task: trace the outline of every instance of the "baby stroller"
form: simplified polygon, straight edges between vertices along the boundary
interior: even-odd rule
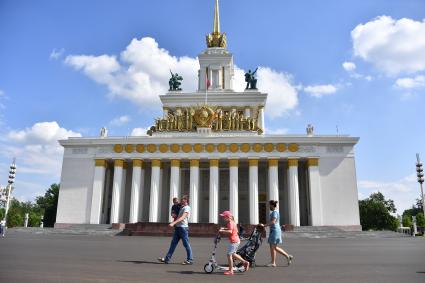
[[[249,261],[251,267],[255,267],[255,256],[257,251],[261,245],[263,240],[262,239],[262,232],[264,231],[264,227],[261,225],[257,225],[247,240],[247,242],[242,247],[238,249],[237,254],[239,254],[244,260]],[[239,263],[238,262],[237,267],[241,267],[243,263]]]

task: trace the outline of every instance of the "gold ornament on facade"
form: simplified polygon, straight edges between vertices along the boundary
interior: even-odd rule
[[[171,161],[171,167],[180,167],[180,160],[174,159],[172,160]]]
[[[119,144],[115,144],[117,145],[114,145],[114,151],[117,153],[122,153],[123,151],[123,145]]]
[[[143,161],[139,159],[134,159],[133,162],[133,167],[143,167]]]
[[[183,152],[188,153],[192,151],[192,145],[188,144],[183,144],[182,148]]]
[[[298,159],[288,159],[288,166],[291,166],[289,167],[294,166],[298,166]]]
[[[210,161],[209,159],[210,167],[218,167],[219,165],[219,160],[217,159],[211,159]]]
[[[210,128],[212,127],[212,123],[215,118],[215,112],[210,107],[206,106],[202,106],[195,111],[194,119],[198,127],[205,128]]]
[[[157,151],[157,146],[153,144],[149,144],[147,147],[148,152],[153,153]]]
[[[206,151],[210,153],[214,152],[215,148],[216,147],[212,144],[207,144],[205,147]]]
[[[264,148],[266,152],[272,152],[274,149],[274,145],[270,143],[268,143],[264,145]]]
[[[151,166],[154,167],[161,167],[161,161],[158,159],[154,159],[152,160],[151,161]]]
[[[201,144],[195,144],[193,147],[194,151],[197,153],[199,153],[203,151],[203,148]]]
[[[308,166],[310,167],[314,166],[318,166],[319,164],[319,158],[309,158],[307,162]]]
[[[259,160],[257,159],[249,159],[248,163],[249,161],[249,164],[250,168],[252,166],[258,166],[258,164]]]
[[[95,162],[95,166],[98,167],[107,167],[107,163],[106,160],[102,159],[96,159]]]
[[[259,151],[260,153],[263,149],[263,145],[261,144],[257,144],[259,143],[253,145],[253,150],[258,153]]]
[[[169,148],[169,146],[165,144],[161,144],[159,147],[159,151],[162,153],[164,153],[168,152]]]
[[[180,145],[176,144],[172,144],[171,147],[171,151],[174,153],[178,153],[180,150]]]
[[[238,144],[233,143],[232,145],[231,143],[229,147],[231,152],[234,153],[238,151],[239,149],[239,148]]]
[[[290,144],[289,144],[288,148],[290,152],[296,152],[300,149],[299,148],[298,144],[292,143]]]
[[[277,151],[281,152],[285,152],[286,150],[286,145],[281,143],[279,145],[278,143],[276,147]]]
[[[191,159],[193,160],[190,160],[190,167],[199,167],[199,160],[195,159]]]
[[[229,159],[229,167],[238,167],[239,164],[239,160],[237,159]]]
[[[227,145],[225,144],[219,144],[217,147],[218,151],[221,153],[222,153],[226,152],[227,148]]]
[[[245,153],[249,152],[250,150],[250,145],[246,143],[245,143],[241,145],[241,151]]]
[[[277,159],[269,159],[268,162],[269,167],[275,166],[279,166],[278,165],[279,160]]]
[[[138,144],[136,147],[136,151],[139,153],[141,153],[145,152],[145,145],[142,144]]]
[[[117,167],[124,167],[124,160],[120,159],[116,159],[118,160],[114,160],[114,166]]]
[[[130,144],[126,144],[128,145],[125,145],[125,151],[128,153],[132,153],[134,150],[134,145]]]

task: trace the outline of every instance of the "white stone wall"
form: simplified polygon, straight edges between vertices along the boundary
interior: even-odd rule
[[[91,158],[71,158],[65,156],[63,161],[57,213],[56,222],[59,223],[65,223],[82,224],[89,223],[90,217],[92,192],[94,173],[94,160]]]
[[[323,218],[323,225],[360,225],[358,202],[358,194],[356,178],[355,163],[354,157],[324,157],[320,159],[319,168],[321,179]]]

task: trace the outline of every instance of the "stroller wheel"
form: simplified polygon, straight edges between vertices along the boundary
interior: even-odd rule
[[[214,270],[214,266],[212,264],[208,263],[204,265],[204,271],[209,274],[213,272]]]

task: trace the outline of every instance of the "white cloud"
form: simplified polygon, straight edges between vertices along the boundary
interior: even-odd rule
[[[160,102],[158,96],[167,92],[170,70],[183,76],[182,88],[186,91],[195,91],[197,87],[199,64],[197,59],[185,56],[181,57],[172,56],[167,50],[160,48],[154,38],[146,37],[139,40],[135,38],[118,57],[107,55],[94,56],[90,55],[72,55],[66,57],[65,63],[82,72],[97,83],[107,86],[111,95],[125,98],[143,107],[159,106]],[[269,93],[266,114],[273,118],[282,116],[297,106],[298,98],[296,89],[292,86],[290,75],[272,70],[266,67],[260,67],[258,71],[258,85],[261,91]],[[243,71],[235,66],[235,84],[236,90],[243,90],[245,84]]]
[[[365,61],[371,63],[380,70],[389,75],[396,75],[402,72],[412,73],[425,70],[425,19],[421,22],[406,18],[396,20],[388,16],[380,16],[364,24],[360,24],[352,30],[351,35],[353,43],[354,55],[361,58]]]
[[[408,77],[404,78],[400,78],[396,80],[395,86],[399,88],[406,89],[422,88],[425,87],[425,76],[421,75],[411,78]]]
[[[397,209],[397,213],[400,214],[406,209],[410,208],[414,204],[416,203],[416,200],[420,195],[415,173],[408,176],[399,180],[386,182],[365,180],[358,182],[359,192],[359,197],[363,198],[367,197],[372,193],[379,191],[384,194],[385,197],[394,200]]]
[[[58,140],[70,137],[81,137],[81,134],[60,127],[57,122],[41,122],[35,124],[30,128],[22,130],[13,130],[6,134],[7,139],[2,139],[0,145],[0,157],[9,158],[16,157],[21,168],[22,166],[22,173],[43,174],[50,176],[54,176],[58,177],[60,175],[61,163],[63,152],[63,148],[59,145]]]
[[[287,134],[289,130],[286,128],[269,129],[267,128],[265,131],[266,134],[277,135],[283,135]]]
[[[118,126],[122,126],[130,122],[131,120],[131,119],[128,115],[124,115],[124,116],[117,117],[113,119],[110,123],[110,125],[120,127]]]
[[[331,84],[326,84],[328,85],[319,85],[307,86],[303,88],[304,91],[314,97],[320,98],[324,96],[333,94],[338,90],[337,86],[335,86]]]
[[[62,48],[59,50],[53,49],[51,53],[50,54],[49,58],[52,60],[57,60],[64,54],[65,50],[66,49]]]
[[[134,128],[131,133],[130,136],[147,136],[147,130],[149,129],[143,128]]]
[[[344,62],[342,65],[344,69],[348,72],[351,72],[355,70],[356,68],[356,67],[355,63],[351,62]]]

